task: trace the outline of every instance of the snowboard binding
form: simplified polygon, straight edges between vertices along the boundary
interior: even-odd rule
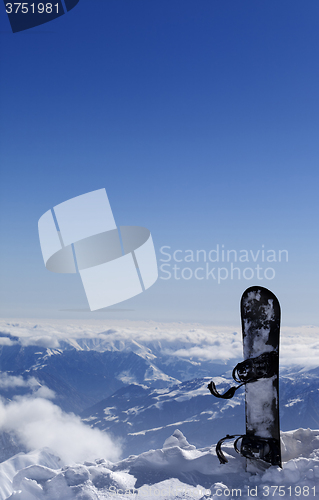
[[[280,448],[280,444],[277,439],[269,438],[264,438],[252,435],[228,435],[217,442],[216,453],[221,464],[224,464],[228,462],[221,448],[222,443],[226,440],[237,438],[234,443],[234,448],[236,452],[249,459],[262,460],[272,465],[281,466]],[[238,446],[238,442],[241,440],[240,449]]]
[[[235,381],[240,383],[240,385],[232,387],[223,394],[218,393],[215,383],[212,380],[207,386],[213,396],[224,399],[231,399],[237,390],[244,385],[248,383],[254,382],[262,378],[271,378],[276,372],[276,367],[278,364],[278,355],[276,351],[273,351],[264,353],[257,357],[248,359],[237,364],[232,373],[232,376]]]

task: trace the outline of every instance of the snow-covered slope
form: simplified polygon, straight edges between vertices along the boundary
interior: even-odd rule
[[[0,490],[0,500],[70,500],[101,500],[114,498],[125,499],[141,498],[170,500],[185,499],[192,500],[217,498],[221,497],[262,498],[269,497],[279,499],[284,496],[291,499],[304,498],[319,498],[319,431],[299,430],[282,433],[283,468],[272,467],[258,475],[253,475],[245,471],[245,459],[235,453],[230,444],[224,446],[229,462],[223,465],[219,465],[214,446],[198,449],[189,444],[181,432],[177,430],[165,442],[162,448],[149,451],[137,456],[132,456],[115,464],[100,458],[93,462],[61,466],[59,459],[47,450],[14,457],[0,465],[0,477],[3,481]]]
[[[138,324],[123,322],[112,326],[96,321],[92,324],[59,322],[39,324],[31,321],[6,322],[0,319],[0,370],[14,376],[23,377],[25,385],[9,385],[0,380],[0,395],[8,400],[18,393],[23,394],[32,392],[36,386],[28,382],[32,380],[46,386],[56,393],[55,401],[63,410],[78,413],[106,398],[121,388],[133,383],[153,388],[166,388],[173,384],[198,378],[218,376],[227,373],[242,357],[241,333],[231,328],[220,328],[208,326],[177,324],[156,324],[152,322]],[[298,365],[298,370],[316,368],[318,364],[317,350],[319,329],[314,327],[304,327],[300,329],[283,329],[281,344],[281,369]],[[305,414],[309,413],[311,405],[311,396]],[[313,379],[319,375],[317,371]],[[293,400],[293,392],[289,397]]]
[[[31,468],[32,470],[41,469],[57,469],[62,466],[62,462],[60,458],[56,456],[48,449],[41,450],[37,450],[26,454],[22,453],[15,455],[8,460],[0,464],[0,500],[6,499],[13,493],[17,481],[15,477],[21,475],[21,470],[25,471]],[[25,490],[25,500],[30,500]],[[24,472],[23,475],[25,477]]]
[[[109,432],[118,437],[124,436],[122,443],[124,454],[140,453],[152,447],[156,448],[160,446],[169,430],[179,428],[187,435],[192,437],[193,443],[198,447],[203,447],[207,442],[208,434],[211,442],[218,441],[222,435],[238,433],[243,433],[245,428],[244,389],[240,389],[231,400],[221,400],[212,396],[206,387],[211,378],[203,378],[187,381],[165,389],[155,389],[133,385],[121,389],[105,400],[83,412],[82,417],[87,424]],[[294,373],[292,369],[280,379],[280,407],[281,429],[286,430],[303,426],[313,428],[319,428],[319,369]],[[230,385],[237,385],[228,377],[215,377],[215,381],[219,390],[223,393]]]
[[[0,370],[14,376],[21,376],[26,380],[33,378],[56,393],[56,402],[63,410],[68,411],[78,412],[110,395],[120,388],[130,383],[145,384],[152,387],[164,387],[178,381],[158,368],[150,361],[128,350],[118,351],[107,351],[101,352],[93,350],[79,350],[74,348],[63,350],[16,344],[12,346],[0,346]],[[12,387],[4,387],[0,386],[0,394],[9,400],[13,394]],[[19,393],[27,393],[27,387],[20,387]],[[15,388],[14,394],[18,393]]]
[[[319,367],[309,370],[304,367],[298,370],[294,366],[283,369],[280,380],[280,406],[282,429],[285,430],[303,426],[313,428],[319,428]]]
[[[240,344],[233,333],[228,333],[232,348],[227,357],[223,356],[219,359],[213,353],[207,356],[207,350],[198,344],[199,341],[208,344],[207,348],[216,351],[220,349],[220,340],[204,331],[179,331],[178,336],[170,332],[165,334],[153,327],[145,331],[107,329],[92,333],[89,327],[85,332],[81,327],[74,332],[71,327],[64,332],[55,328],[52,335],[52,326],[26,325],[18,323],[4,325],[0,337],[0,370],[14,376],[21,376],[26,381],[32,379],[54,391],[56,395],[55,401],[63,410],[78,413],[111,395],[120,388],[133,383],[151,387],[161,388],[183,381],[198,377],[215,375],[228,368],[234,363],[234,356],[238,354]],[[6,386],[0,382],[0,395],[7,399],[17,394],[17,387]],[[27,383],[19,388],[20,395],[31,392],[34,387]]]
[[[140,453],[146,451],[151,447],[156,448],[160,447],[169,432],[177,428],[181,429],[183,433],[192,437],[192,441],[196,446],[201,447],[206,445],[208,435],[211,443],[218,439],[225,433],[242,433],[245,427],[244,418],[244,395],[243,391],[231,400],[222,401],[212,396],[206,387],[211,378],[191,380],[165,389],[152,389],[135,385],[121,389],[105,400],[82,413],[83,420],[90,426],[111,432],[113,436],[122,437],[122,447],[124,456],[134,453]],[[227,386],[226,380],[218,376],[219,387],[223,388]]]

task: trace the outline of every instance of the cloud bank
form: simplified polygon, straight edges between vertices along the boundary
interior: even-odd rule
[[[30,320],[20,320],[16,322],[0,320],[0,329],[3,335],[7,335],[18,340],[22,346],[37,346],[50,349],[65,348],[65,343],[70,348],[104,350],[121,350],[127,348],[139,353],[138,346],[149,346],[153,352],[158,351],[179,358],[191,358],[195,361],[205,361],[224,362],[231,359],[241,360],[243,356],[242,347],[242,338],[240,326],[226,327],[207,325],[175,323],[138,322],[128,321],[95,320],[91,322],[59,320],[38,322]],[[289,367],[293,365],[310,368],[318,366],[319,341],[319,326],[286,327],[282,325],[281,333],[280,362],[282,367]],[[9,338],[1,337],[2,342],[13,342]]]
[[[73,414],[64,413],[57,405],[43,397],[52,397],[52,391],[42,386],[36,395],[42,397],[26,396],[18,397],[8,403],[0,402],[0,431],[13,432],[24,446],[29,450],[47,447],[53,451],[66,463],[73,463],[100,458],[115,461],[119,459],[121,450],[118,444],[114,443],[107,434],[97,429],[93,429],[82,423],[81,419]]]
[[[16,376],[10,375],[6,372],[0,372],[0,389],[6,390],[24,387],[25,388],[29,388],[33,390],[40,387],[40,385],[38,381],[33,377],[29,377],[29,378],[25,380],[22,376]]]

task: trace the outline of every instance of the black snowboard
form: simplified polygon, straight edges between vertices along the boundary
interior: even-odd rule
[[[280,308],[278,300],[272,292],[260,286],[255,286],[247,289],[243,294],[241,301],[241,314],[243,338],[244,361],[237,364],[232,373],[234,379],[240,385],[231,387],[223,394],[218,391],[213,380],[208,384],[208,388],[215,398],[231,399],[237,390],[245,386],[246,406],[246,435],[228,435],[224,438],[220,439],[216,446],[216,452],[220,462],[224,464],[228,461],[222,451],[221,445],[225,440],[237,438],[234,443],[235,450],[247,459],[247,472],[257,472],[263,470],[271,465],[281,466],[278,387],[279,365]]]
[[[266,446],[271,443],[271,451],[266,462],[276,465],[281,466],[279,416],[279,395],[278,386],[279,364],[280,307],[279,303],[275,295],[267,289],[259,286],[254,286],[247,289],[243,294],[241,301],[241,313],[244,359],[248,360],[255,357],[253,364],[266,357],[271,366],[271,377],[261,378],[245,385],[246,395],[246,433],[248,445],[250,438],[258,444],[258,438],[262,438],[258,446]],[[247,458],[247,470],[253,472],[262,468],[265,463],[260,460]],[[244,439],[241,447],[245,447]],[[258,455],[258,449],[256,449],[256,459]],[[263,445],[262,439],[266,439]]]

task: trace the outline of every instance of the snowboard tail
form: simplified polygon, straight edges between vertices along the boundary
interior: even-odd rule
[[[247,289],[243,294],[241,300],[241,317],[242,325],[244,361],[237,364],[233,371],[233,379],[241,384],[236,387],[232,387],[224,394],[219,394],[213,381],[207,386],[213,395],[220,398],[229,399],[234,396],[236,390],[245,385],[246,434],[237,438],[235,442],[235,450],[247,458],[247,470],[255,472],[260,460],[264,464],[281,466],[279,415],[279,395],[278,386],[279,364],[280,307],[278,300],[272,292],[265,288],[259,286],[255,286]],[[219,441],[217,446],[219,459],[223,464],[226,460],[221,451],[221,444],[224,440],[236,436],[228,436]],[[241,446],[238,450],[237,443],[241,438]]]

